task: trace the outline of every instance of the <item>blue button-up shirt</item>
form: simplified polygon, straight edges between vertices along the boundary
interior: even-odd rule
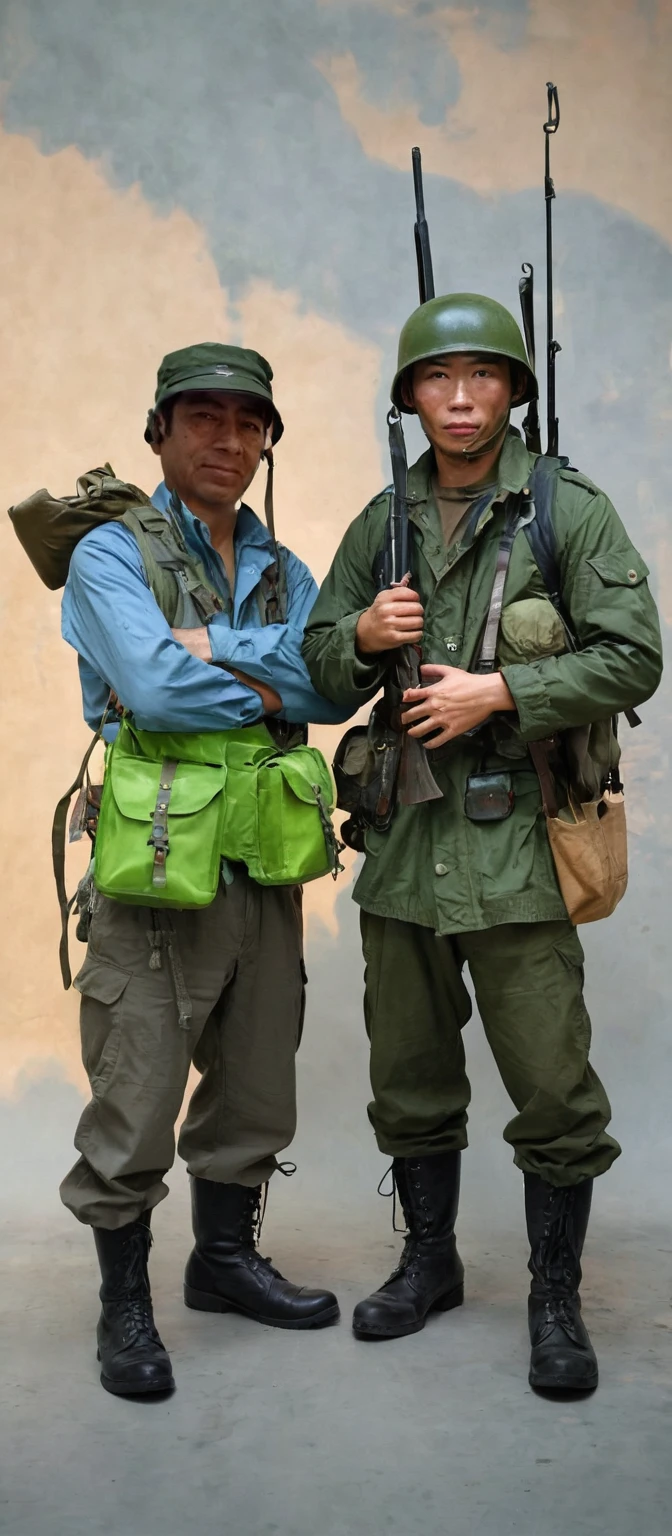
[[[156,731],[203,731],[235,728],[259,720],[264,713],[259,694],[220,668],[194,658],[174,637],[151,592],[136,538],[122,523],[114,521],[85,536],[73,553],[62,605],[62,635],[78,652],[85,720],[97,729],[112,688],[141,728]],[[274,559],[271,535],[251,509],[244,504],[239,511],[234,535],[235,585],[232,604],[224,563],[212,544],[208,527],[182,505],[182,524],[187,544],[204,564],[213,585],[234,612],[216,614],[208,624],[213,661],[226,663],[270,686],[282,698],[281,718],[298,723],[339,723],[348,715],[314,691],[300,652],[304,626],[318,592],[308,568],[290,551],[285,551],[287,582],[287,622],[262,626],[257,590],[263,572]],[[165,512],[171,495],[163,482],[151,498],[155,506]]]

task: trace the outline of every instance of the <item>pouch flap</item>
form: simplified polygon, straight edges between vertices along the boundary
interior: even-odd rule
[[[120,811],[126,818],[150,821],[154,813],[160,786],[161,763],[117,754],[113,751],[110,755],[107,771],[110,776],[112,793]],[[179,763],[173,784],[170,799],[169,816],[193,814],[204,809],[224,787],[226,779],[226,768],[194,763]]]
[[[80,971],[74,979],[73,985],[81,994],[107,1005],[112,1005],[121,997],[130,979],[130,974],[92,954],[88,954]]]
[[[314,786],[318,786],[327,808],[332,810],[334,802],[333,787],[328,767],[321,753],[316,749],[305,747],[299,747],[267,764],[264,771],[281,773],[289,787],[298,799],[308,804],[316,804]]]
[[[589,558],[588,563],[596,572],[605,585],[626,587],[639,585],[649,574],[649,569],[639,554],[631,548],[623,553],[614,552]]]

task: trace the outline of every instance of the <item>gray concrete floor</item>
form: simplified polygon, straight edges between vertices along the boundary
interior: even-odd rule
[[[360,1022],[361,975],[354,920],[347,901],[342,904],[340,942],[314,935],[310,946],[312,1002],[299,1061],[301,1128],[293,1150],[299,1173],[273,1182],[261,1246],[292,1278],[336,1288],[344,1313],[340,1325],[312,1335],[265,1329],[239,1318],[188,1313],[181,1301],[181,1270],[190,1245],[186,1179],[180,1166],[171,1175],[171,1195],[157,1213],[151,1266],[158,1322],[174,1361],[178,1390],[167,1402],[128,1402],[108,1396],[98,1384],[94,1338],[98,1283],[91,1236],[60,1209],[55,1188],[69,1161],[79,1095],[48,1068],[13,1102],[0,1105],[0,1164],[3,1168],[0,1530],[14,1536],[214,1536],[231,1531],[243,1536],[505,1536],[668,1536],[672,1498],[672,1232],[668,1221],[669,1157],[663,996],[649,973],[648,1054],[635,1064],[622,998],[642,984],[630,965],[622,975],[612,929],[609,967],[605,967],[599,931],[592,940],[593,1012],[600,1017],[596,1064],[609,1083],[625,1155],[597,1188],[586,1256],[585,1313],[601,1359],[601,1386],[590,1399],[551,1403],[527,1388],[526,1258],[521,1179],[500,1136],[510,1111],[476,1022],[468,1028],[467,1044],[475,1095],[458,1234],[468,1273],[465,1309],[433,1318],[420,1336],[387,1344],[357,1344],[349,1328],[353,1303],[388,1274],[400,1246],[391,1229],[391,1204],[374,1193],[386,1162],[377,1155],[366,1121],[366,1052]]]
[[[348,1327],[351,1307],[390,1268],[394,1246],[381,1216],[373,1244],[361,1213],[310,1208],[283,1186],[263,1244],[293,1277],[336,1286],[344,1312],[340,1326],[303,1336],[256,1326],[243,1319],[190,1313],[182,1306],[180,1278],[188,1237],[186,1200],[177,1197],[158,1215],[152,1268],[157,1316],[172,1354],[179,1388],[167,1402],[126,1402],[108,1396],[98,1385],[93,1341],[96,1277],[90,1235],[55,1219],[45,1227],[22,1223],[9,1232],[2,1286],[5,1303],[1,1530],[21,1536],[181,1536],[193,1528],[204,1536],[235,1530],[249,1536],[371,1536],[382,1532],[557,1536],[562,1533],[661,1536],[670,1530],[672,1395],[672,1358],[668,1292],[669,1236],[648,1226],[624,1235],[616,1224],[595,1222],[584,1301],[603,1369],[600,1389],[591,1399],[557,1403],[534,1397],[526,1383],[525,1256],[522,1229],[481,1231],[473,1215],[462,1223],[461,1245],[468,1266],[465,1310],[433,1318],[422,1335],[385,1345],[357,1343]]]

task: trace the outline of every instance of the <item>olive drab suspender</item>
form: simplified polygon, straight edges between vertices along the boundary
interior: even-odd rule
[[[215,613],[227,611],[227,605],[211,584],[202,563],[187,549],[174,506],[169,507],[168,516],[150,505],[129,508],[122,520],[133,534],[139,545],[149,584],[158,604],[171,627],[184,628],[199,626],[207,622]],[[286,559],[284,551],[274,540],[275,561],[262,573],[258,593],[258,605],[262,625],[287,622],[287,582]]]
[[[481,648],[475,671],[480,674],[488,674],[495,670],[496,651],[502,611],[505,585],[514,540],[519,530],[530,522],[535,515],[528,488],[518,497],[512,498],[513,504],[507,508],[504,528],[498,548],[494,580]]]

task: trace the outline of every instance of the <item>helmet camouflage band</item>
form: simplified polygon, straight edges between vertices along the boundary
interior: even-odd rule
[[[405,372],[417,362],[433,357],[453,353],[480,353],[504,357],[521,368],[526,378],[526,389],[515,405],[527,403],[538,396],[538,384],[528,359],[522,335],[518,325],[508,310],[496,301],[481,295],[463,293],[436,297],[416,309],[406,322],[400,334],[397,369],[390,396],[398,410],[413,414],[413,408],[406,405],[402,398],[402,380]]]

